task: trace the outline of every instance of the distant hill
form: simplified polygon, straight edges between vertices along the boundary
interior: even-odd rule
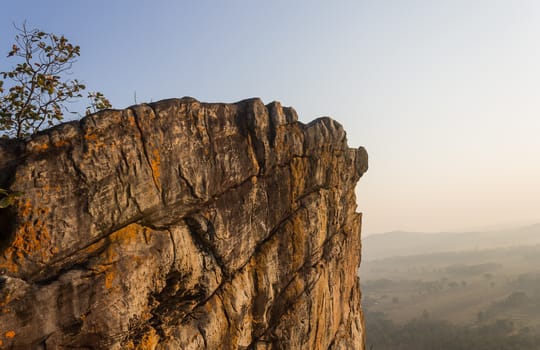
[[[511,229],[481,232],[449,233],[422,233],[399,231],[373,235],[363,238],[362,245],[362,260],[367,261],[386,258],[396,256],[406,256],[458,251],[469,250],[480,250],[504,247],[540,244],[540,224]]]

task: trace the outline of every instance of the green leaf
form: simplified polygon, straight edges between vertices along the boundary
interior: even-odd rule
[[[9,197],[5,197],[1,199],[0,200],[0,209],[6,208],[12,205],[12,199]]]

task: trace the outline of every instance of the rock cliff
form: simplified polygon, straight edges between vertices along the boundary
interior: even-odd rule
[[[368,166],[365,149],[348,149],[344,129],[330,118],[320,118],[306,125],[297,121],[296,112],[275,102],[265,106],[258,98],[231,104],[208,104],[185,98],[134,106],[124,110],[108,110],[46,130],[26,140],[0,140],[0,187],[22,192],[11,207],[0,210],[0,349],[363,349],[364,332],[357,271],[360,261],[360,237],[361,215],[355,212],[355,185]]]

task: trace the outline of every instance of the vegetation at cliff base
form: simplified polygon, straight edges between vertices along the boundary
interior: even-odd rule
[[[377,350],[492,350],[537,350],[540,343],[540,334],[531,332],[528,328],[518,328],[513,321],[506,319],[501,319],[482,325],[456,325],[444,320],[432,320],[425,314],[404,324],[397,324],[391,320],[383,313],[376,313],[366,312],[365,317],[368,349]]]
[[[434,245],[430,244],[417,255],[387,257],[382,249],[380,254],[386,257],[368,259],[362,262],[360,275],[362,280],[362,303],[365,314],[366,333],[367,337],[366,348],[376,350],[455,350],[466,349],[535,350],[540,349],[540,287],[540,246],[537,242],[540,224],[518,230],[512,236],[516,245],[478,250],[470,235],[465,236],[474,244],[468,249],[433,253]],[[431,243],[437,243],[439,238],[434,234]],[[439,236],[444,243],[449,237]]]

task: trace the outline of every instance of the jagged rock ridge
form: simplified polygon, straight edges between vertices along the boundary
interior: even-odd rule
[[[19,349],[363,349],[364,334],[357,271],[360,261],[360,237],[361,215],[355,212],[355,184],[368,167],[366,150],[348,148],[343,127],[329,118],[322,118],[305,125],[297,121],[296,112],[275,102],[265,106],[258,98],[231,104],[206,104],[187,97],[103,112],[46,130],[27,140],[0,140],[0,187],[22,192],[15,205],[0,212],[0,348]]]

